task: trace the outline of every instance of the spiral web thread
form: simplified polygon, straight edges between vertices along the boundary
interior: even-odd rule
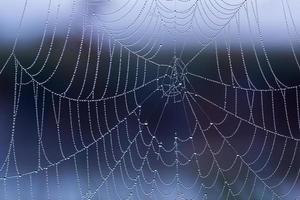
[[[154,0],[139,1],[135,0],[122,1],[116,10],[97,13],[97,8],[114,1],[84,1],[84,11],[78,9],[79,2],[74,0],[63,40],[56,43],[57,27],[60,22],[59,15],[63,2],[50,2],[42,36],[33,60],[28,64],[24,64],[17,51],[19,38],[22,34],[22,22],[29,4],[26,0],[20,23],[20,28],[14,43],[11,47],[9,56],[2,60],[1,77],[12,75],[12,110],[10,132],[1,134],[9,134],[9,143],[5,152],[1,152],[0,181],[1,199],[295,199],[299,196],[300,150],[298,142],[300,138],[299,81],[290,81],[282,76],[280,69],[284,68],[293,70],[295,76],[300,76],[300,67],[298,57],[299,34],[293,6],[297,1],[279,0],[285,27],[289,37],[290,66],[283,66],[274,62],[263,35],[263,20],[260,15],[261,8],[256,0],[242,0],[234,2],[226,0],[180,0],[176,1]],[[34,132],[28,136],[34,143],[31,170],[24,170],[22,158],[17,155],[25,148],[16,143],[18,136],[24,134],[18,125],[24,116],[20,116],[29,100],[34,116],[25,116],[35,123]],[[166,113],[170,106],[180,109],[183,120],[187,127],[184,132],[172,128],[162,129]],[[201,63],[206,51],[213,52],[214,57],[207,63],[210,73],[204,72]],[[172,42],[173,48],[163,43],[167,40],[158,34],[162,33],[177,33]],[[188,52],[184,38],[187,33],[196,42],[194,50]],[[251,36],[250,43],[245,49],[241,32],[246,30]],[[81,35],[77,38],[78,48],[70,50],[74,33]],[[165,49],[172,52],[169,59],[160,59]],[[149,103],[157,115],[154,120],[148,112]],[[70,54],[75,57],[73,64],[64,65]],[[111,25],[127,19],[126,27]],[[59,78],[66,68],[72,72],[66,74],[62,82]],[[55,22],[49,22],[49,15],[56,15]],[[183,9],[179,9],[182,4],[188,5]],[[240,145],[240,140],[247,141]],[[71,189],[71,193],[64,192]]]

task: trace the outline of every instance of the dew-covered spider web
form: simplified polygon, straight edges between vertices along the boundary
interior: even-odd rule
[[[43,4],[33,0],[17,0],[12,8],[9,1],[2,3],[0,16],[8,10],[19,20],[15,25],[3,16],[1,20],[1,34],[8,30],[12,30],[5,39],[1,39],[0,58],[0,199],[7,200],[18,199],[40,200],[111,199],[290,199],[300,198],[300,108],[300,63],[300,19],[299,15],[300,3],[296,0],[100,0],[45,0]]]

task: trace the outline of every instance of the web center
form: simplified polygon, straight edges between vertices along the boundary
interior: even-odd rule
[[[186,67],[182,60],[180,58],[174,57],[172,61],[171,67],[166,71],[165,77],[164,77],[162,86],[163,96],[170,97],[174,98],[174,101],[177,102],[181,101],[183,98],[184,93],[186,89]]]

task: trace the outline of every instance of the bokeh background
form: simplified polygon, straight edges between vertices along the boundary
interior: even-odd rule
[[[0,2],[0,199],[218,199],[280,199],[283,194],[282,199],[296,199],[300,195],[299,174],[300,163],[298,142],[300,138],[299,127],[298,87],[300,83],[299,59],[299,14],[300,4],[295,0],[264,0],[260,1],[248,0],[157,1],[111,0],[61,1],[13,0]]]

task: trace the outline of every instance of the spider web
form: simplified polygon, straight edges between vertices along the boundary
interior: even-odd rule
[[[289,53],[285,58],[281,52],[272,52],[264,38],[264,22],[261,12],[265,8],[255,0],[182,0],[174,1],[158,0],[90,1],[80,2],[73,0],[71,6],[61,1],[49,1],[40,39],[33,51],[21,50],[22,27],[31,2],[25,1],[16,38],[1,60],[0,75],[10,83],[5,86],[8,104],[13,108],[5,114],[10,131],[2,130],[0,177],[0,199],[296,199],[299,195],[299,142],[300,138],[299,83],[299,20],[295,16],[297,1],[278,0],[281,19],[288,37],[287,45],[282,48]],[[70,6],[70,14],[67,22],[61,19],[60,10],[65,6]]]

